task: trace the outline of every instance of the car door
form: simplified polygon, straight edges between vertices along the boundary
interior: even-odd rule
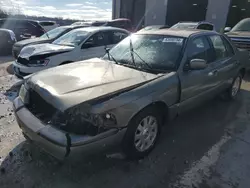
[[[214,57],[213,49],[208,40],[205,36],[200,36],[193,38],[189,39],[186,49],[187,56],[183,68],[180,72],[179,76],[181,85],[180,108],[180,112],[185,111],[195,106],[208,99],[214,95],[214,91],[216,87],[215,79],[213,75],[217,73],[213,72],[216,70],[213,63]],[[207,68],[200,70],[190,70],[189,65],[192,59],[201,59],[207,61]]]
[[[239,61],[236,56],[232,46],[231,45],[227,40],[226,38],[220,35],[216,34],[215,35],[211,35],[208,37],[214,49],[216,58],[214,63],[216,67],[215,67],[217,72],[216,79],[221,89],[229,87],[227,86],[232,83],[232,79],[234,78],[238,71],[240,66]]]
[[[108,39],[108,37],[106,33],[104,32],[98,32],[94,34],[88,39],[88,40],[84,42],[81,47],[81,51],[80,60],[83,60],[95,57],[102,57],[105,53],[105,47],[109,45],[106,44],[109,44]]]

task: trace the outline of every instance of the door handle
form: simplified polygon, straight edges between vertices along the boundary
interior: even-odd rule
[[[218,74],[218,70],[214,70],[214,71],[208,73],[208,76],[216,76]]]

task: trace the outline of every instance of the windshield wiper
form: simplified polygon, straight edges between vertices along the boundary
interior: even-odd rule
[[[49,36],[47,32],[45,32],[45,34],[49,40]]]
[[[118,61],[113,57],[113,55],[111,55],[109,51],[111,50],[109,48],[105,48],[107,55],[108,55],[109,60],[111,60],[111,58],[112,58],[112,60],[117,64],[119,64]],[[112,57],[110,58],[110,57]]]
[[[134,51],[134,50],[133,46],[132,41],[130,36],[130,51],[133,64],[136,66],[134,55],[135,53],[139,59],[149,68],[152,69],[152,68],[146,61],[142,59],[138,53]]]
[[[132,62],[136,68],[136,66],[134,56],[134,51],[131,37],[130,35],[130,52],[132,60]]]
[[[148,68],[152,69],[152,66],[148,64],[145,60],[143,60],[137,52],[133,51],[133,53],[137,55],[137,56]]]

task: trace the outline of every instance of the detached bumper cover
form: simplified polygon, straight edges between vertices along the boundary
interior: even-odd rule
[[[88,155],[102,151],[114,146],[119,145],[126,131],[126,129],[121,130],[115,129],[110,130],[95,136],[91,136],[77,135],[71,134],[58,129],[50,125],[45,125],[37,118],[26,108],[22,102],[19,97],[14,100],[14,109],[17,121],[24,134],[32,141],[46,152],[60,160],[63,160],[67,158],[83,157],[84,155]]]

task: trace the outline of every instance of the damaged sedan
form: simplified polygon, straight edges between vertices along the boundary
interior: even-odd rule
[[[128,36],[129,32],[123,29],[108,27],[86,27],[79,29],[75,29],[67,33],[55,40],[51,43],[30,45],[23,48],[20,53],[17,59],[13,64],[14,73],[18,77],[22,78],[30,74],[53,67],[70,63],[77,61],[84,60],[95,57],[101,57],[106,53],[105,48],[110,48]]]
[[[218,95],[222,95],[224,99],[234,99],[240,91],[241,84],[245,71],[245,65],[248,55],[237,50],[225,36],[211,31],[163,29],[159,30],[142,32],[129,36],[109,51],[102,59],[98,58],[91,59],[49,69],[39,72],[29,77],[21,87],[19,97],[14,100],[14,109],[18,123],[26,138],[39,146],[52,155],[61,160],[77,156],[82,156],[119,146],[129,159],[138,159],[144,157],[154,148],[158,140],[162,127],[166,122],[179,114],[196,106]]]

